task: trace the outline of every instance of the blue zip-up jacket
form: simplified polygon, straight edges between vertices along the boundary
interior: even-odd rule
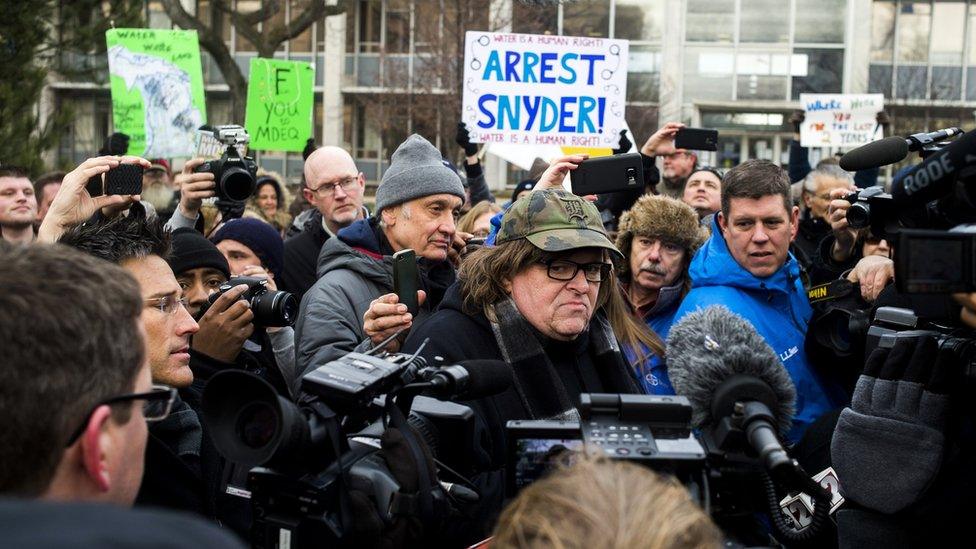
[[[791,253],[784,265],[768,278],[757,278],[737,263],[730,253],[717,222],[713,220],[712,235],[692,260],[689,271],[693,286],[674,316],[677,323],[685,314],[717,304],[723,305],[750,322],[757,331],[778,355],[794,383],[797,395],[794,423],[787,437],[794,442],[798,441],[808,426],[822,414],[843,404],[844,399],[839,388],[828,387],[812,369],[804,349],[804,341],[812,311],[800,278],[799,264]]]

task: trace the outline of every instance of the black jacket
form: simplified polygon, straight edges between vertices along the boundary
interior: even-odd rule
[[[820,256],[820,247],[825,238],[832,235],[830,225],[821,218],[803,217],[800,221],[797,236],[792,244],[792,251],[801,267],[807,276],[807,287],[827,283],[837,278],[840,273],[833,265],[823,261]]]
[[[228,527],[244,539],[248,537],[251,521],[250,500],[228,494],[226,488],[231,476],[235,476],[235,485],[240,485],[246,472],[228,462],[218,453],[207,428],[190,402],[199,403],[199,394],[193,387],[180,391],[186,398],[186,402],[178,401],[173,407],[181,406],[181,413],[197,416],[200,424],[198,456],[180,456],[174,446],[176,437],[188,435],[185,428],[173,424],[179,422],[175,414],[160,422],[150,424],[146,450],[144,474],[135,505],[160,507],[187,512],[206,518]]]
[[[318,211],[314,211],[301,232],[287,239],[284,244],[284,271],[280,280],[277,284],[280,290],[293,293],[299,301],[317,279],[316,272],[318,256],[323,245],[328,239],[329,235],[322,226],[322,215]]]
[[[130,509],[115,505],[86,502],[51,502],[38,500],[6,499],[0,502],[0,539],[5,547],[15,547],[21,549],[88,549],[93,548],[130,549],[195,549],[203,547],[209,549],[243,549],[245,545],[228,532],[191,516],[159,510]]]
[[[487,432],[471,461],[471,469],[476,473],[472,480],[482,497],[473,524],[459,522],[458,531],[450,536],[453,545],[470,544],[487,537],[504,502],[506,451],[505,425],[508,420],[531,419],[514,387],[500,394],[462,403],[474,409],[478,431]],[[485,314],[468,315],[461,310],[461,300],[456,283],[448,289],[438,311],[417,329],[412,331],[404,345],[403,351],[413,353],[427,340],[421,353],[432,365],[436,356],[443,357],[446,365],[472,359],[502,360],[502,356]],[[569,398],[578,405],[580,392],[634,393],[638,391],[619,354],[614,355],[611,365],[603,358],[591,356],[588,347],[588,333],[584,332],[577,340],[569,343],[549,342],[543,346],[565,386]],[[620,376],[608,375],[607,370],[613,370]]]

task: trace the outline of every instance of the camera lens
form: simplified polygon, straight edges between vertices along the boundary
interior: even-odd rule
[[[267,446],[274,438],[278,430],[278,416],[275,411],[268,403],[259,401],[248,404],[240,411],[236,424],[236,430],[239,440],[249,447],[256,449]]]
[[[846,217],[850,227],[856,229],[865,228],[870,226],[870,205],[863,202],[857,202],[859,203],[852,204],[847,213]]]
[[[220,178],[220,194],[231,200],[238,201],[245,201],[252,195],[255,190],[256,184],[255,178],[245,169],[238,167],[228,167],[226,164]]]
[[[254,313],[256,322],[264,326],[275,327],[291,326],[296,322],[299,305],[298,301],[292,293],[281,291],[269,291],[254,297],[251,303],[251,308]]]

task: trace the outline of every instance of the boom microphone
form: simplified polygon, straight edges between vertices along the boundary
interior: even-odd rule
[[[874,168],[898,162],[907,157],[909,153],[909,146],[907,140],[898,136],[891,136],[864,145],[848,152],[841,157],[839,163],[840,167],[847,171],[855,171]]]
[[[965,133],[958,128],[954,127],[933,132],[914,134],[906,138],[898,136],[892,136],[866,144],[847,153],[841,158],[839,163],[841,168],[848,171],[855,171],[876,168],[898,162],[907,157],[910,152],[919,151],[932,144]]]
[[[457,399],[466,400],[491,396],[505,391],[511,386],[513,379],[513,372],[507,363],[497,360],[468,360],[456,365],[421,370],[420,375],[432,385],[432,392],[437,398]]]
[[[776,354],[749,323],[723,306],[712,306],[689,314],[672,327],[667,343],[667,354],[669,375],[677,394],[687,397],[693,408],[692,422],[697,428],[706,429],[721,426],[737,427],[743,431],[769,471],[795,467],[779,441],[777,434],[785,435],[791,428],[796,392],[791,379]]]

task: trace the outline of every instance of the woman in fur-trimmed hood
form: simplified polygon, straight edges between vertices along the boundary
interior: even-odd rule
[[[290,197],[286,187],[281,183],[282,179],[280,175],[276,173],[259,169],[257,173],[257,183],[254,195],[250,199],[244,215],[246,217],[254,217],[264,220],[273,226],[283,235],[291,223],[291,216],[288,212],[288,206],[290,202]]]

